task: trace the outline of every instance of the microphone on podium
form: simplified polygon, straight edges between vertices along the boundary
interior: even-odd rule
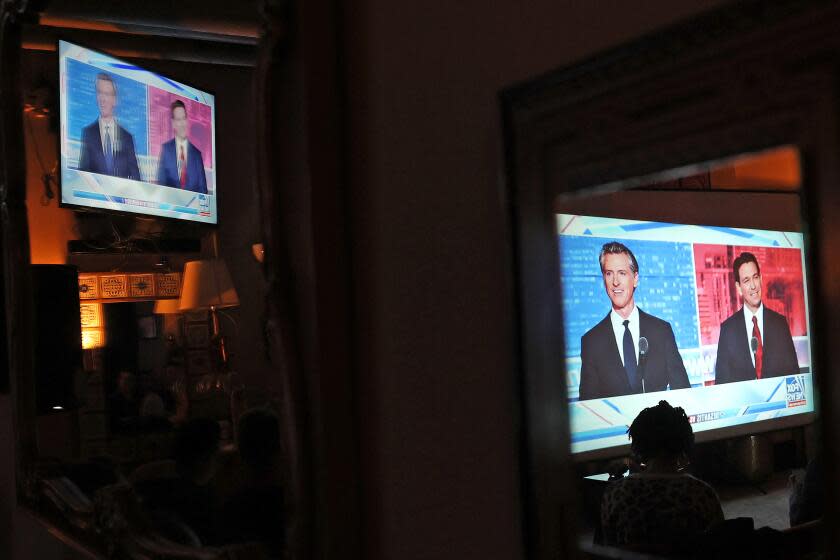
[[[757,337],[753,336],[750,341],[750,346],[751,350],[754,355],[757,353],[758,347],[758,341]]]
[[[645,385],[645,376],[644,367],[646,362],[646,358],[649,350],[649,343],[646,337],[643,336],[639,338],[639,364],[638,373],[641,380],[642,388],[642,392],[645,393],[646,392]]]

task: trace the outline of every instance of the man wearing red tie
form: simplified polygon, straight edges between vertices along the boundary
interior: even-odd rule
[[[175,100],[170,107],[172,127],[175,137],[161,146],[157,178],[157,184],[207,194],[207,189],[202,154],[187,138],[189,124],[185,105],[181,100]]]
[[[784,316],[764,306],[762,302],[762,280],[758,261],[752,253],[743,252],[732,262],[736,289],[743,301],[743,307],[721,324],[715,371],[715,384],[799,374],[799,366],[789,326]]]

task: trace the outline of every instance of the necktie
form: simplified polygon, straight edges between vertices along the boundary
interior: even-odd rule
[[[185,151],[183,145],[180,148],[179,160],[180,174],[180,185],[183,189],[186,186],[187,178],[186,162]]]
[[[757,322],[756,316],[752,316],[753,325],[752,336],[757,339],[757,348],[755,354],[755,362],[756,378],[761,380],[762,374],[763,345],[760,331]]]
[[[105,147],[105,160],[108,174],[114,174],[114,165],[113,154],[112,139],[110,131],[110,123],[105,128],[105,137],[104,141]]]
[[[637,365],[635,348],[633,343],[632,336],[629,330],[629,320],[624,320],[623,324],[625,328],[623,338],[623,347],[624,363],[631,389],[634,392],[638,392]]]

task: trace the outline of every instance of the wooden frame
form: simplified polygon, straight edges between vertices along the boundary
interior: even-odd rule
[[[840,454],[840,375],[830,348],[840,329],[831,318],[840,313],[840,278],[833,244],[840,240],[840,221],[834,219],[840,209],[840,146],[838,81],[840,65],[840,41],[834,31],[840,23],[840,7],[833,3],[782,1],[737,3],[584,62],[506,90],[502,94],[513,245],[516,267],[519,355],[523,408],[522,478],[528,556],[542,559],[576,556],[577,489],[568,438],[568,418],[562,355],[562,323],[556,272],[558,267],[552,206],[555,196],[598,187],[602,191],[632,187],[704,171],[714,161],[782,145],[796,145],[802,157],[804,183],[802,197],[811,295],[814,355],[817,388],[821,396],[820,422],[824,459],[832,465]],[[837,511],[840,483],[826,479],[828,550],[836,550],[840,539]]]

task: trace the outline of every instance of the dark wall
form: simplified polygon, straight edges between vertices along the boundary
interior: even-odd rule
[[[353,205],[353,251],[357,301],[360,386],[368,558],[434,559],[443,558],[522,558],[517,427],[518,411],[515,395],[513,301],[501,172],[503,168],[498,93],[501,88],[575,61],[720,3],[714,0],[630,2],[574,2],[570,1],[421,3],[363,0],[347,11],[345,26],[350,128],[348,135]]]

